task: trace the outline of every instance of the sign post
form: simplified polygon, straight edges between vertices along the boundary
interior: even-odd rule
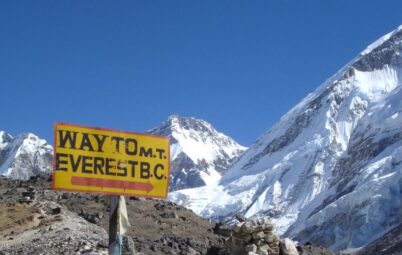
[[[120,200],[119,196],[115,195],[111,195],[110,198],[110,211],[109,232],[109,254],[112,255],[121,255],[122,251],[122,234],[124,234],[125,233],[120,233],[119,229],[118,219],[119,214]]]
[[[122,237],[129,225],[124,195],[157,198],[167,198],[170,171],[169,166],[169,141],[167,137],[90,127],[61,123],[56,123],[55,128],[54,154],[52,188],[55,190],[111,194],[110,205],[109,250],[109,254],[121,254]]]

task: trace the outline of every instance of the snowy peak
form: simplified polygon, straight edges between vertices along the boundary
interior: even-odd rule
[[[4,148],[11,140],[12,142],[13,137],[9,134],[3,131],[0,131],[0,150]]]
[[[218,219],[228,218],[240,212],[247,217],[270,216],[280,232],[303,242],[308,241],[338,250],[363,246],[378,236],[382,232],[401,223],[400,213],[402,206],[401,194],[402,172],[401,164],[402,156],[402,123],[400,119],[402,96],[402,26],[371,45],[332,77],[325,82],[282,117],[279,122],[257,139],[254,145],[240,156],[227,171],[218,184],[194,189],[183,190],[170,194],[170,199],[186,206],[203,216]]]
[[[167,121],[163,122],[160,126],[149,131],[149,133],[168,136],[171,143],[171,177],[170,190],[176,190],[185,188],[202,186],[208,184],[216,183],[221,177],[235,157],[244,151],[245,147],[241,146],[229,137],[219,132],[206,121],[190,117],[183,117],[176,115],[171,115]]]
[[[381,65],[389,64],[387,65],[395,64],[395,59],[397,59],[400,52],[400,45],[402,42],[401,38],[402,36],[402,25],[396,29],[380,38],[373,43],[369,45],[366,49],[359,54],[360,62],[359,63],[367,62],[371,64],[383,64]],[[364,56],[368,56],[373,60],[376,55],[378,56],[382,55],[381,59],[376,60],[382,60],[376,63],[368,61],[368,59],[363,60]],[[381,68],[376,68],[379,69]]]
[[[299,104],[292,109],[283,117],[279,123],[257,140],[257,142],[253,147],[259,147],[264,146],[262,153],[263,155],[270,154],[287,146],[294,143],[305,127],[309,127],[313,118],[321,109],[325,108],[327,116],[334,116],[336,119],[329,119],[316,124],[321,124],[320,128],[325,132],[331,129],[331,125],[337,124],[332,129],[342,137],[333,137],[332,142],[339,143],[342,147],[342,151],[345,151],[350,135],[358,120],[363,114],[369,103],[373,103],[381,100],[398,86],[402,78],[401,74],[402,62],[401,52],[402,48],[402,24],[398,29],[384,36],[371,45],[354,59],[350,64],[346,66],[322,85],[314,92],[309,95]],[[243,167],[246,168],[260,159],[261,154],[252,158],[250,162]]]
[[[0,131],[0,174],[15,179],[27,180],[32,176],[46,174],[50,174],[52,167],[52,162],[53,148],[45,140],[39,139],[36,135],[29,133],[24,133],[14,137],[4,131]]]

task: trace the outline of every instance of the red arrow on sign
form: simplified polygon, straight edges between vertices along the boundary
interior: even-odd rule
[[[115,188],[124,189],[139,190],[146,191],[148,194],[152,189],[153,191],[154,186],[148,180],[146,183],[140,182],[133,182],[118,180],[111,180],[96,178],[81,177],[73,176],[71,179],[71,184],[76,185],[87,186],[91,186],[105,188]]]

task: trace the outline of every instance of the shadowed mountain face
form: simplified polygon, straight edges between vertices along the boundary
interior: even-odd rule
[[[202,216],[218,219],[229,218],[241,211],[246,217],[267,215],[273,218],[281,233],[304,242],[309,241],[337,250],[363,246],[402,222],[402,64],[402,25],[394,31],[379,39],[282,117],[280,121],[258,139],[255,144],[240,156],[227,171],[218,184],[200,188],[180,191],[170,194],[170,199],[189,207]]]
[[[365,247],[351,254],[352,255],[358,255],[375,254],[388,255],[401,254],[402,248],[402,224],[400,224],[388,232]]]
[[[194,187],[198,187],[218,182],[233,160],[243,152],[246,148],[240,145],[230,138],[214,129],[212,125],[202,120],[189,117],[181,117],[173,114],[167,121],[163,122],[160,126],[149,131],[149,133],[154,134],[168,136],[171,144],[171,150],[170,154],[171,160],[171,166],[170,191]]]

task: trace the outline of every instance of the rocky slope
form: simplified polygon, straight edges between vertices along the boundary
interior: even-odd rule
[[[108,196],[50,191],[51,180],[45,176],[40,177],[33,177],[27,181],[13,180],[0,176],[0,254],[93,254],[108,254],[108,237],[107,233],[109,217],[108,208]],[[158,254],[181,255],[225,255],[236,254],[243,255],[242,249],[248,245],[258,249],[254,249],[255,253],[249,253],[249,255],[264,255],[268,254],[279,255],[334,255],[326,249],[309,244],[296,247],[292,240],[280,240],[273,232],[275,227],[268,221],[253,221],[243,222],[232,230],[225,224],[215,224],[199,217],[190,211],[171,202],[159,200],[134,198],[126,197],[126,201],[129,220],[131,225],[123,239],[123,254],[148,255]],[[236,247],[237,253],[230,253],[226,247]],[[242,242],[244,237],[248,237],[247,243]]]
[[[108,240],[107,232],[108,226],[108,196],[79,193],[54,192],[50,190],[51,183],[48,177],[32,177],[29,181],[11,180],[0,176],[0,254],[107,254]],[[131,226],[124,241],[125,254],[192,254],[229,255],[225,248],[225,238],[220,235],[214,233],[214,224],[207,220],[200,218],[189,210],[166,201],[149,199],[126,198],[129,219]]]
[[[53,149],[51,145],[47,144],[47,142],[30,133],[26,133],[13,137],[9,134],[3,131],[0,131],[0,174],[15,179],[27,180],[32,176],[48,174],[51,173],[52,167],[52,161]]]
[[[247,217],[256,216],[270,216],[279,228],[281,234],[295,238],[302,242],[309,240],[337,251],[347,248],[361,247],[366,245],[402,222],[402,109],[402,25],[372,44],[347,65],[287,113],[275,126],[260,137],[255,144],[236,160],[218,184],[195,189],[187,189],[170,194],[171,200],[186,206],[202,216],[217,219],[229,218],[240,211]]]
[[[221,177],[226,171],[231,162],[247,148],[240,145],[229,137],[219,132],[206,121],[190,117],[181,117],[177,115],[173,115],[159,126],[147,132],[154,134],[168,136],[171,144],[171,166],[170,191],[193,187],[203,186],[209,184],[217,183]]]

